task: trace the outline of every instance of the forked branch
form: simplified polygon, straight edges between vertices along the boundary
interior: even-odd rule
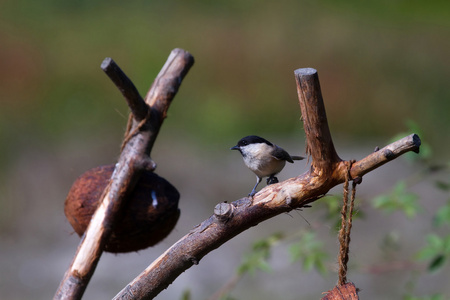
[[[312,69],[300,69],[295,71],[300,104],[307,141],[307,152],[312,158],[312,164],[310,170],[303,174],[285,181],[265,187],[251,199],[246,197],[230,203],[221,203],[216,206],[215,214],[197,226],[167,250],[119,293],[114,299],[152,299],[177,278],[180,274],[193,265],[198,263],[207,254],[240,233],[261,222],[275,216],[304,206],[321,198],[333,187],[344,182],[345,175],[348,171],[346,162],[341,160],[335,151],[328,125],[316,70]],[[361,176],[408,151],[419,152],[420,140],[417,135],[412,134],[352,164],[350,171],[351,180]]]
[[[124,144],[120,157],[108,185],[104,191],[96,211],[81,241],[71,264],[65,274],[53,299],[77,299],[81,298],[92,275],[113,229],[115,225],[119,220],[119,216],[127,195],[133,188],[139,177],[142,169],[155,170],[156,164],[150,159],[150,153],[170,104],[187,72],[193,64],[193,57],[186,51],[179,49],[174,49],[170,55],[166,63],[153,84],[144,102],[137,90],[128,78],[110,58],[105,59],[101,66],[123,94],[131,110],[133,124]]]

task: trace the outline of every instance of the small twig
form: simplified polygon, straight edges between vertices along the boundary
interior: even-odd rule
[[[143,100],[134,84],[132,82],[120,68],[111,58],[105,58],[101,65],[101,69],[105,72],[117,87],[124,97],[136,121],[138,122],[144,119],[147,115],[148,107],[144,100]]]

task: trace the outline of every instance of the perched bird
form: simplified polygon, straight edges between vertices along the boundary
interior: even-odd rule
[[[261,137],[252,135],[253,136],[247,136],[238,141],[237,145],[231,148],[230,150],[237,150],[242,154],[245,165],[256,174],[257,178],[256,184],[249,195],[252,198],[256,192],[256,189],[258,185],[264,177],[268,177],[267,184],[277,183],[278,179],[274,176],[277,174],[284,168],[286,161],[293,163],[293,160],[301,160],[305,157],[297,156],[292,156],[282,148],[272,143]]]

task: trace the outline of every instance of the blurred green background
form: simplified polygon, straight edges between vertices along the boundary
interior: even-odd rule
[[[2,267],[13,275],[0,279],[0,288],[7,299],[45,299],[52,296],[76,248],[78,238],[68,235],[72,232],[63,215],[63,200],[73,181],[85,170],[101,164],[114,163],[118,156],[128,110],[120,94],[99,67],[105,57],[112,57],[144,95],[173,48],[181,47],[195,56],[195,64],[186,77],[169,111],[154,152],[161,173],[176,184],[182,194],[186,212],[193,206],[199,205],[191,219],[179,219],[188,229],[207,217],[216,203],[241,197],[254,184],[253,176],[244,169],[239,157],[227,150],[248,133],[260,135],[289,148],[290,152],[304,151],[304,138],[293,71],[298,68],[313,67],[318,71],[330,126],[338,150],[361,158],[377,146],[384,146],[394,134],[411,134],[411,122],[420,129],[420,137],[434,149],[431,159],[438,162],[448,160],[450,95],[450,2],[446,1],[234,1],[105,1],[5,0],[0,3],[0,187],[0,246]],[[116,281],[106,297],[111,297],[144,268],[149,258],[140,256],[140,263],[125,279]],[[43,269],[53,269],[47,277],[38,275]],[[242,184],[238,195],[228,188]],[[244,175],[236,181],[236,165]],[[102,284],[95,282],[88,287],[94,289]],[[176,237],[187,232],[181,228]],[[409,170],[395,175],[406,176]],[[319,292],[333,287],[326,285]]]

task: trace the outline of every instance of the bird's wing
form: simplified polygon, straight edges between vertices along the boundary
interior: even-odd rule
[[[282,148],[275,145],[275,150],[273,151],[272,156],[278,160],[283,160],[287,161],[291,163],[293,163],[293,160],[289,154],[283,149]]]

